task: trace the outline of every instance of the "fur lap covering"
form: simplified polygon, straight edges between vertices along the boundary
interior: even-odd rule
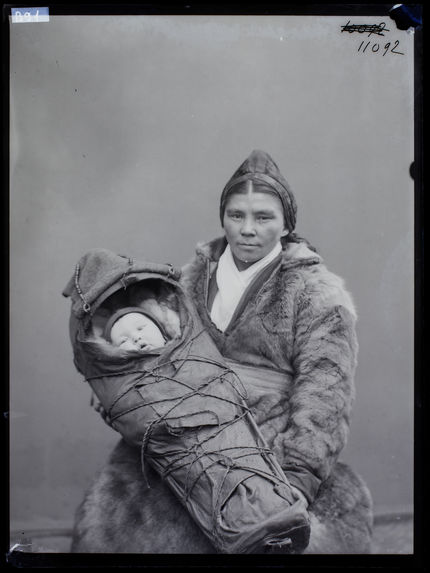
[[[206,536],[202,533],[167,485],[162,482],[150,467],[148,473],[151,489],[147,488],[142,478],[139,452],[121,440],[114,451],[107,464],[96,477],[77,513],[71,551],[81,553],[143,553],[166,554],[208,554],[217,552]],[[310,542],[304,554],[330,554],[371,553],[370,535],[371,529],[371,500],[364,482],[344,464],[337,463],[330,477],[321,486],[317,497],[309,509],[311,528]]]
[[[226,245],[225,239],[221,238],[199,247],[193,261],[183,269],[182,284],[195,304],[204,325],[224,357],[238,363],[294,373],[291,390],[281,396],[276,392],[259,392],[249,387],[247,402],[260,429],[291,483],[302,491],[310,503],[311,537],[305,553],[371,553],[372,505],[370,494],[364,482],[348,467],[337,460],[346,443],[354,393],[354,378],[358,348],[355,331],[356,314],[352,300],[341,279],[326,269],[320,257],[303,243],[287,243],[284,247],[282,259],[259,290],[250,295],[241,313],[225,332],[219,331],[210,319],[207,307],[209,280]],[[154,473],[150,474],[150,490],[142,479],[139,452],[121,441],[100,473],[95,479],[77,513],[72,548],[76,552],[153,553],[215,553],[214,549],[167,487]]]

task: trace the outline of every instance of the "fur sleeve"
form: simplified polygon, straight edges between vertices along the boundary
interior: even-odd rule
[[[309,501],[313,501],[321,482],[327,478],[337,458],[347,441],[351,409],[354,396],[354,377],[358,348],[355,329],[356,315],[352,301],[341,280],[324,269],[322,273],[316,268],[304,284],[297,301],[292,365],[294,370],[293,389],[290,401],[290,414],[285,433],[277,437],[277,448],[281,449],[284,469],[292,484],[301,489]]]

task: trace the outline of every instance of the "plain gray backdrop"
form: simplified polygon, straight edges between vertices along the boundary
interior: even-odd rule
[[[315,245],[330,269],[344,278],[358,309],[359,362],[356,378],[356,397],[348,446],[341,456],[365,479],[373,495],[376,511],[412,509],[413,479],[413,210],[413,183],[408,170],[413,158],[413,34],[397,30],[388,17],[385,38],[340,32],[344,23],[378,23],[384,18],[260,16],[53,16],[48,23],[11,23],[10,272],[11,528],[70,525],[76,508],[93,476],[119,438],[89,406],[90,391],[73,366],[68,330],[69,302],[60,295],[78,260],[89,248],[102,247],[135,257],[181,265],[192,257],[196,243],[222,234],[218,216],[218,202],[223,185],[253,149],[260,148],[271,154],[295,192],[298,205],[297,231]],[[365,53],[358,50],[362,40],[371,41]],[[403,55],[390,52],[396,40]],[[384,57],[386,42],[392,43]]]

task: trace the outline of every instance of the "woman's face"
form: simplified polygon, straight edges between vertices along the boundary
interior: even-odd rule
[[[247,193],[233,194],[228,198],[224,214],[223,227],[235,261],[239,270],[243,270],[264,257],[271,251],[280,240],[282,236],[286,236],[288,232],[284,225],[284,214],[280,199],[273,194],[252,191],[252,183],[249,181]]]

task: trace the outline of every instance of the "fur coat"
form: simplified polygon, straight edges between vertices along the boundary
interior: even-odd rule
[[[259,290],[250,294],[241,312],[222,334],[211,321],[207,307],[211,277],[226,243],[223,237],[199,247],[193,261],[183,269],[182,284],[195,303],[202,320],[222,354],[228,359],[241,363],[291,373],[291,383],[287,393],[249,391],[247,402],[268,444],[274,451],[290,482],[308,498],[311,523],[311,540],[305,553],[367,553],[371,551],[372,505],[370,494],[362,479],[347,466],[338,462],[338,456],[346,443],[354,391],[353,381],[358,349],[355,331],[356,312],[352,300],[341,279],[326,269],[320,256],[308,248],[305,243],[286,243],[281,260]],[[74,552],[213,553],[214,549],[164,483],[154,473],[150,479],[151,489],[147,489],[140,474],[139,453],[121,441],[92,485],[77,512],[72,548]]]
[[[261,430],[292,484],[302,490],[309,501],[313,501],[320,485],[328,476],[341,450],[346,444],[352,403],[354,395],[354,377],[358,348],[355,330],[356,313],[352,300],[341,279],[327,270],[319,255],[309,249],[305,243],[287,243],[284,248],[281,261],[259,290],[248,297],[242,312],[224,332],[219,331],[210,319],[206,302],[209,295],[209,280],[226,245],[225,239],[221,238],[198,248],[196,259],[183,271],[183,284],[195,304],[205,326],[224,357],[241,363],[292,373],[290,394],[281,401],[277,394],[254,396],[249,392],[247,401]]]

